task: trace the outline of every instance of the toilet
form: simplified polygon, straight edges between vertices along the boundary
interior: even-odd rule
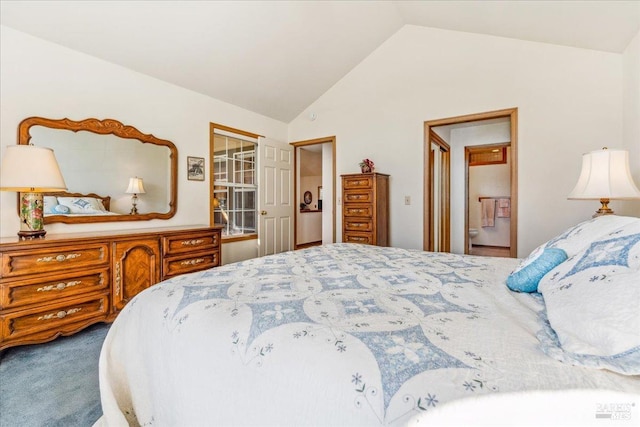
[[[472,247],[472,239],[476,237],[479,233],[479,230],[474,228],[469,228],[469,252],[471,251]]]

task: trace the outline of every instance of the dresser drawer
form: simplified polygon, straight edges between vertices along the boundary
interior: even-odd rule
[[[0,284],[0,309],[7,309],[35,303],[54,301],[61,298],[70,297],[89,292],[95,292],[109,289],[109,268],[76,271],[72,273],[62,273],[36,277],[25,280],[6,280]]]
[[[359,217],[369,217],[369,218],[373,216],[373,205],[356,204],[348,203],[349,204],[344,204],[343,211],[344,216]]]
[[[163,280],[176,275],[198,271],[214,267],[220,265],[220,252],[216,250],[216,251],[205,252],[198,254],[192,254],[184,256],[165,258],[163,261]]]
[[[163,255],[172,255],[184,253],[192,253],[196,251],[219,248],[220,244],[220,233],[213,230],[211,231],[165,236],[162,240]]]
[[[97,243],[93,245],[84,245],[81,249],[74,246],[61,246],[51,249],[43,249],[5,252],[1,254],[1,263],[0,277],[11,277],[42,273],[47,273],[76,268],[89,267],[94,267],[102,265],[108,265],[109,261],[109,253],[108,244]]]
[[[370,233],[361,233],[345,232],[344,235],[344,239],[343,239],[345,243],[354,243],[369,244],[373,244],[373,235]]]
[[[344,192],[344,202],[368,203],[373,202],[373,194],[372,190],[349,190]]]
[[[357,218],[350,217],[346,218],[345,217],[344,228],[347,231],[352,231],[369,232],[373,231],[373,221],[370,219],[359,219]]]
[[[343,177],[343,190],[354,189],[365,189],[373,187],[373,176],[352,176],[348,177]]]
[[[109,297],[107,292],[100,295],[93,295],[81,299],[69,300],[55,304],[50,304],[45,307],[39,307],[26,310],[14,311],[0,315],[0,338],[4,341],[16,339],[28,335],[40,338],[44,334],[52,337],[66,325],[93,320],[106,319],[109,308]]]

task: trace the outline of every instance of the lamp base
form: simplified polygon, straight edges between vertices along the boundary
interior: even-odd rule
[[[20,239],[25,240],[29,239],[27,240],[38,238],[44,238],[45,234],[46,234],[46,230],[42,229],[43,230],[33,231],[22,231],[22,230],[17,233]]]
[[[38,192],[22,192],[20,195],[20,219],[21,223],[18,235],[20,239],[26,239],[43,238],[46,233],[44,229],[43,204],[43,194]]]
[[[601,204],[601,208],[595,212],[595,213],[592,217],[594,218],[605,215],[609,215],[614,214],[614,211],[608,207],[608,203],[610,202],[610,199],[606,198],[601,198],[600,200]]]
[[[131,199],[132,201],[132,208],[130,212],[130,215],[136,215],[138,214],[137,205],[137,201],[138,199],[137,194],[134,193]]]

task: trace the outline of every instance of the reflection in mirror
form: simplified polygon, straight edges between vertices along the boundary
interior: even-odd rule
[[[175,215],[176,191],[177,150],[170,141],[160,140],[150,135],[144,135],[134,128],[109,119],[102,121],[92,119],[76,122],[67,119],[53,120],[38,118],[28,118],[20,124],[20,143],[53,148],[70,193],[106,197],[110,198],[108,207],[94,204],[94,199],[84,198],[93,205],[76,204],[78,196],[62,198],[67,194],[50,194],[49,207],[45,201],[45,223],[54,222],[72,223],[141,220],[157,218],[166,219]],[[131,215],[132,208],[131,195],[127,191],[130,179],[135,177],[143,179],[145,193],[137,195],[137,214]]]
[[[68,130],[54,129],[34,125],[30,131],[34,145],[47,147],[53,149],[70,192],[93,193],[111,197],[110,211],[121,214],[129,214],[131,207],[131,194],[126,193],[130,178],[137,177],[143,180],[145,193],[138,196],[137,206],[139,213],[158,212],[164,213],[169,211],[169,194],[166,189],[170,187],[170,151],[168,147],[145,144],[138,140],[126,139],[113,135],[101,135],[85,131],[72,132]]]

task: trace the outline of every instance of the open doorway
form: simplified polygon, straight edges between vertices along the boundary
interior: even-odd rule
[[[473,253],[474,241],[483,230],[482,241],[488,242],[487,247],[497,246],[498,251],[484,254],[517,257],[517,108],[429,121],[425,122],[424,223],[424,250],[460,253]],[[490,156],[500,154],[506,166],[507,183],[482,182],[489,176],[495,176],[496,172],[485,167],[491,163]],[[451,150],[445,157],[434,142],[441,139]],[[496,220],[500,226],[501,240],[492,239],[496,234]],[[507,230],[506,242],[504,236],[505,223]]]
[[[296,249],[327,243],[335,243],[335,196],[336,192],[335,171],[335,137],[329,137],[290,143],[294,148],[294,196],[296,200],[296,213],[294,217],[294,240]]]

